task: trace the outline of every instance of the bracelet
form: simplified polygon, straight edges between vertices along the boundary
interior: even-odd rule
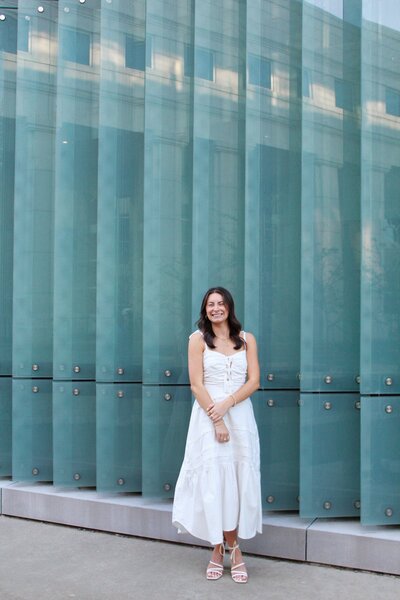
[[[231,396],[232,398],[234,401],[233,407],[234,406],[236,406],[237,402],[237,400],[235,396],[233,395],[235,394],[230,394],[230,398]]]

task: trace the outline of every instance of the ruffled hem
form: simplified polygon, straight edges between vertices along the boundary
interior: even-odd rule
[[[199,468],[192,470],[182,468],[176,487],[172,519],[172,523],[181,532],[185,532],[215,545],[224,541],[222,532],[238,529],[238,538],[249,539],[262,532],[262,519],[260,473],[252,464],[246,461],[211,464],[206,464]]]

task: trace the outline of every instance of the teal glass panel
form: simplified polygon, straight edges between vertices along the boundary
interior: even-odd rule
[[[298,79],[301,72],[301,4],[296,0],[282,0],[277,3],[269,3],[259,0],[247,3],[247,64],[245,161],[246,167],[245,238],[245,326],[257,336],[261,369],[261,388],[298,388],[300,364],[300,235],[301,179],[301,99],[298,94]]]
[[[363,225],[362,254],[361,309],[361,389],[363,394],[400,394],[400,275],[400,138],[398,102],[400,95],[400,72],[397,66],[400,56],[400,4],[384,0],[378,3],[370,0],[363,1],[362,50],[362,98],[363,116],[362,139],[362,203]]]
[[[96,486],[96,391],[94,382],[53,382],[53,450],[54,472],[54,484],[59,486],[74,487]]]
[[[0,476],[11,476],[12,468],[12,384],[11,378],[2,377],[4,378],[0,378]]]
[[[301,261],[301,387],[302,391],[354,391],[358,390],[360,320],[359,316],[360,296],[360,36],[360,3],[356,0],[326,2],[304,1],[303,14],[303,70],[308,73],[309,97],[303,97],[302,138],[302,239]]]
[[[217,7],[211,2],[195,2],[194,38],[185,58],[192,56],[194,68],[193,89],[193,207],[192,273],[193,321],[197,320],[200,304],[205,291],[213,285],[222,285],[233,293],[238,314],[243,314],[244,276],[244,189],[245,83],[245,5],[237,0],[222,0]]]
[[[38,3],[31,0],[19,1],[18,19],[17,101],[16,108],[16,137],[15,160],[17,166],[15,176],[14,251],[13,306],[13,375],[27,377],[48,377],[52,376],[53,340],[52,336],[53,310],[53,231],[54,209],[54,175],[57,31],[57,4],[48,1],[41,4],[44,10],[38,13]],[[24,35],[28,25],[28,38]]]
[[[186,45],[191,43],[192,3],[185,0],[178,0],[174,3],[155,0],[146,0],[146,64],[146,82],[145,105],[144,191],[143,320],[143,382],[148,383],[187,383],[187,338],[193,327],[191,323],[192,198],[192,98],[191,77],[185,77],[183,65]]]
[[[100,22],[99,0],[87,0],[84,4],[69,0],[59,0],[59,43],[57,77],[57,97],[55,179],[54,271],[54,378],[59,379],[95,379],[96,306],[96,259],[98,140],[98,89],[100,54],[99,36]],[[82,59],[86,52],[89,43],[89,58],[86,62]]]
[[[12,417],[12,473],[14,481],[53,481],[52,428],[52,384],[51,380],[35,379],[13,380]]]
[[[301,394],[300,421],[300,516],[305,518],[327,517],[342,517],[359,516],[360,510],[360,403],[358,394]]]
[[[363,397],[361,401],[361,521],[363,525],[373,525],[400,524],[400,490],[399,486],[400,458],[400,439],[399,435],[400,421],[400,397],[396,396],[388,397]]]
[[[300,442],[299,438],[300,424],[299,391],[259,391],[252,396],[252,400],[260,438],[261,482],[263,509],[268,510],[298,510],[299,484],[299,456]]]
[[[15,126],[16,73],[17,17],[17,10],[0,10],[3,17],[0,21],[0,160],[0,301],[0,375],[11,375],[12,335],[12,298],[13,264],[13,224],[14,180]],[[6,5],[14,6],[15,3]]]
[[[142,377],[143,249],[143,164],[144,142],[144,71],[127,65],[125,54],[129,46],[131,62],[135,65],[136,50],[143,55],[145,35],[145,3],[120,0],[103,6],[101,13],[101,58],[99,114],[99,148],[97,250],[97,342],[96,377],[98,381],[141,381]],[[142,51],[129,43],[133,38]]]
[[[142,386],[138,384],[96,384],[96,478],[98,491],[140,492],[141,488],[142,453]]]
[[[187,433],[192,404],[191,399],[191,392],[188,386],[177,387],[163,386],[143,386],[143,404],[142,451],[142,491],[144,496],[162,497],[169,498],[173,497],[175,486],[183,459]]]

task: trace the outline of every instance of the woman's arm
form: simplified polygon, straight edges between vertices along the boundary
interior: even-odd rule
[[[260,382],[260,371],[258,359],[257,346],[255,338],[251,333],[247,333],[247,372],[248,374],[246,382],[233,394],[229,396],[223,401],[212,406],[207,411],[213,422],[216,422],[225,415],[228,410],[250,396],[259,388]]]
[[[189,339],[188,356],[189,376],[192,392],[199,404],[206,412],[215,405],[203,383],[203,362],[204,342],[201,334],[195,334]],[[222,418],[220,418],[214,422],[216,438],[219,443],[229,442],[229,432]]]
[[[203,361],[204,343],[202,335],[200,333],[190,336],[188,348],[188,361],[189,377],[192,393],[201,407],[207,412],[208,408],[214,404],[203,382]]]

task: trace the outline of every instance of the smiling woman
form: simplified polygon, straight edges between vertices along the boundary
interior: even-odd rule
[[[173,512],[173,523],[178,529],[210,542],[214,547],[210,562],[207,569],[207,579],[216,580],[222,576],[225,542],[231,554],[231,576],[236,583],[247,583],[248,576],[236,537],[247,539],[262,531],[261,514],[259,439],[250,396],[259,386],[259,369],[256,342],[254,336],[241,330],[241,325],[235,315],[234,302],[230,292],[220,286],[207,291],[202,302],[198,324],[199,329],[189,338],[189,374],[192,391],[195,397],[186,444],[185,455],[176,487]]]

